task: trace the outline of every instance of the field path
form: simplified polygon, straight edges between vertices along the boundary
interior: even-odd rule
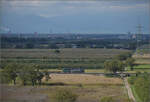
[[[135,98],[133,94],[129,84],[127,80],[127,78],[124,78],[125,87],[126,87],[128,93],[129,99],[131,99],[135,102],[136,102]]]

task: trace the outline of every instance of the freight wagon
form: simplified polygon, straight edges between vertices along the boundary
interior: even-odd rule
[[[61,71],[63,71],[63,73],[84,73],[84,69],[82,68],[65,68]]]

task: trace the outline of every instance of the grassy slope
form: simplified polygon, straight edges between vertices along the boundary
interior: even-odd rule
[[[131,85],[131,88],[134,96],[136,100],[136,102],[142,102],[136,93],[134,87],[134,85]]]

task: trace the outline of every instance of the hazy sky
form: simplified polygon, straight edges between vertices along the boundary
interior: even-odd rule
[[[140,21],[143,27],[142,31],[144,32],[142,33],[150,33],[150,7],[149,0],[99,0],[95,1],[89,0],[91,1],[85,0],[31,0],[0,0],[0,32],[8,32],[10,29],[12,33],[13,32],[18,33],[18,32],[25,33],[34,33],[32,32],[47,33],[51,32],[54,33],[66,33],[70,32],[77,33],[77,32],[82,33],[126,33],[129,31],[134,33],[138,31],[136,27]]]

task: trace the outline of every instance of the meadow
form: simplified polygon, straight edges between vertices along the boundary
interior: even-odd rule
[[[88,68],[92,68],[96,69],[99,68],[103,68],[104,61],[106,60],[110,60],[115,56],[121,53],[128,52],[129,52],[129,50],[117,49],[99,49],[81,48],[68,48],[63,49],[59,49],[60,53],[56,53],[54,49],[1,49],[1,61],[2,63],[15,62],[25,64],[36,64],[40,66],[42,67],[40,68],[50,68],[54,69],[55,68],[60,69],[63,67],[75,67],[75,68],[79,67]]]

